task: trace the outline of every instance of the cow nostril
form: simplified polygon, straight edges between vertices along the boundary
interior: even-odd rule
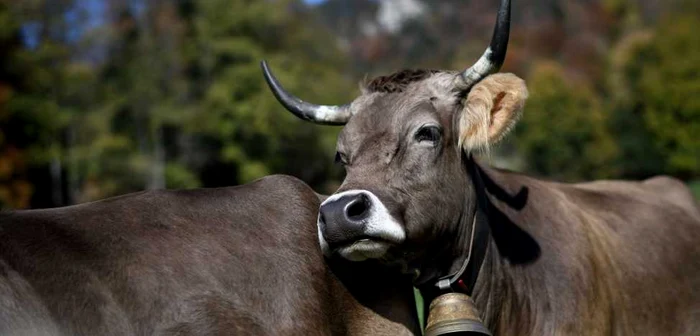
[[[351,204],[349,204],[346,210],[347,217],[351,220],[359,221],[365,218],[369,208],[369,201],[364,195],[360,195],[357,199],[353,200]]]

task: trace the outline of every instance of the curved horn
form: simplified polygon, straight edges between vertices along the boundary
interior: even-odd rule
[[[467,89],[489,75],[498,71],[502,65],[505,59],[509,37],[510,19],[510,0],[502,0],[498,13],[493,35],[490,45],[478,61],[471,67],[461,73],[462,85]]]
[[[266,61],[262,61],[261,65],[265,79],[277,100],[287,109],[299,118],[319,124],[330,125],[344,125],[352,115],[349,104],[340,106],[326,105],[317,105],[306,102],[288,93],[281,85],[274,76],[267,65]]]

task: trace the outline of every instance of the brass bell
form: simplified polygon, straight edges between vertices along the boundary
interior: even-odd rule
[[[460,293],[449,293],[439,296],[430,303],[425,336],[449,335],[453,336],[460,335],[486,335],[491,336],[491,334],[482,321],[473,301],[468,295]]]

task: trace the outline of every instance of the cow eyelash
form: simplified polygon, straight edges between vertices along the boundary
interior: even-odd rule
[[[440,129],[436,126],[424,126],[417,131],[415,135],[415,139],[419,142],[425,141],[436,142],[440,139],[441,133]]]
[[[347,163],[347,161],[345,155],[339,152],[336,152],[334,161],[335,161],[336,164],[346,165]]]

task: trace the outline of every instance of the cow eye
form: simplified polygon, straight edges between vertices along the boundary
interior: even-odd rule
[[[334,158],[336,164],[346,165],[347,163],[347,161],[345,155],[339,152],[336,152],[335,156],[335,160]]]
[[[415,138],[418,142],[427,141],[431,142],[435,142],[439,141],[441,134],[440,129],[436,126],[424,126],[419,129],[416,133]]]

